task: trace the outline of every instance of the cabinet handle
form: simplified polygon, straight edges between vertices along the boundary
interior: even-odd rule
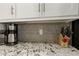
[[[13,6],[11,6],[11,14],[13,15],[14,14],[13,10],[14,10]]]
[[[45,2],[44,4],[44,13],[45,11]]]
[[[45,3],[43,3],[42,6],[43,12],[45,12]]]
[[[40,12],[40,2],[39,4],[38,8],[39,7],[38,11]]]

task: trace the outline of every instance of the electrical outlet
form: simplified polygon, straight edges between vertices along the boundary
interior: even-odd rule
[[[39,29],[39,35],[43,35],[43,29]]]

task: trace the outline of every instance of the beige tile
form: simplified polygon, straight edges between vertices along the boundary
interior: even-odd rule
[[[21,25],[23,24],[19,25],[18,30],[19,34],[18,32],[19,40],[22,41],[28,41],[31,42],[29,41],[34,42],[52,42],[56,41],[59,33],[60,33],[61,29],[64,25],[68,25],[64,23],[28,23],[30,24],[25,24]],[[43,29],[43,35],[39,35],[39,29]]]

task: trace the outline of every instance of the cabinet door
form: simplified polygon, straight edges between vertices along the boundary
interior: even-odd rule
[[[39,9],[39,4],[37,3],[19,3],[17,4],[16,5],[16,18],[28,18],[39,17],[40,7]]]
[[[0,19],[11,19],[15,17],[14,13],[15,13],[14,7],[15,9],[15,4],[7,3],[0,3]]]
[[[76,3],[46,3],[45,6],[45,16],[73,16],[78,15],[78,4]]]

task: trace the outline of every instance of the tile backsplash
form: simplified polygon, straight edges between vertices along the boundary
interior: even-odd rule
[[[28,23],[26,24],[19,24],[18,29],[18,37],[19,41],[26,42],[24,41],[33,42],[57,42],[57,39],[59,34],[61,30],[61,26],[62,27],[66,25],[69,25],[71,23]]]

